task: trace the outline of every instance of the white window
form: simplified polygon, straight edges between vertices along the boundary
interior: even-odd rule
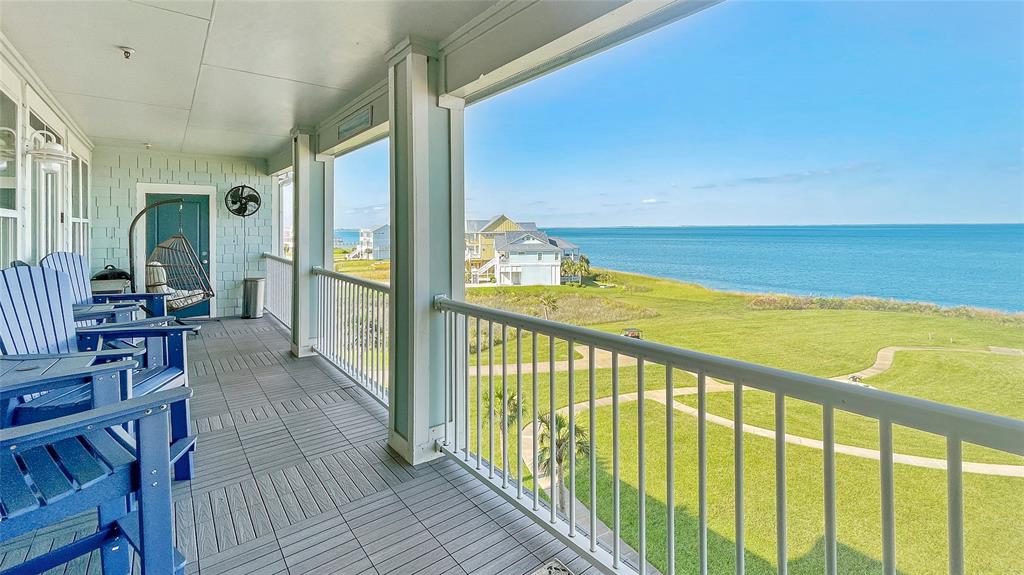
[[[20,155],[19,150],[20,138],[18,117],[19,105],[0,90],[0,129],[0,156],[0,268],[7,267],[14,260],[19,258],[19,211],[18,192]]]
[[[31,186],[30,190],[33,209],[33,222],[37,237],[35,259],[40,259],[51,252],[65,249],[66,223],[69,201],[66,182],[67,169],[54,173],[45,173],[38,164],[32,164],[30,175]],[[56,143],[64,145],[64,140],[57,131],[44,122],[34,113],[30,112],[29,127],[32,131],[44,130],[52,134]]]
[[[293,231],[293,211],[294,207],[293,200],[294,199],[293,172],[288,172],[278,177],[278,181],[280,193],[280,209],[279,213],[280,219],[280,240],[279,244],[280,248],[280,255],[289,259],[293,257],[294,238]]]
[[[90,225],[89,218],[90,183],[88,162],[74,154],[71,166],[71,251],[84,255],[88,258]]]

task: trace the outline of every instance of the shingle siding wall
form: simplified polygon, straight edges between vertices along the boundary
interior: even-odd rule
[[[91,265],[95,271],[108,264],[128,270],[128,226],[140,207],[136,205],[136,183],[213,185],[217,187],[215,224],[217,228],[217,244],[216,248],[217,276],[214,280],[218,316],[239,315],[241,310],[241,281],[243,276],[242,219],[229,213],[223,203],[224,194],[234,185],[247,184],[259,191],[263,201],[260,211],[246,220],[248,275],[263,275],[264,266],[259,254],[272,249],[272,185],[264,160],[179,154],[142,150],[100,147],[93,150],[92,159]]]

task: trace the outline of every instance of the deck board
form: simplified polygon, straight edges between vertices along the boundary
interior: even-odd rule
[[[319,358],[291,358],[288,335],[271,319],[245,321],[236,319],[202,322],[203,330],[189,343],[193,428],[198,435],[194,480],[175,483],[173,519],[176,544],[188,558],[186,573],[198,575],[260,575],[337,573],[422,575],[441,574],[529,574],[555,556],[576,573],[593,572],[587,563],[451,461],[440,460],[413,469],[387,446],[387,411],[343,374]],[[0,566],[9,567],[58,545],[95,532],[95,514],[84,514],[65,522],[0,544]],[[99,558],[94,552],[51,573],[100,573]]]

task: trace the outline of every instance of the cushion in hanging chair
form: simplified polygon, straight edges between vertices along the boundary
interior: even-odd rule
[[[203,290],[177,290],[167,285],[167,272],[162,263],[158,261],[151,261],[146,264],[146,291],[150,293],[158,293],[169,294],[166,303],[169,310],[176,310],[200,303],[209,298],[207,292]]]

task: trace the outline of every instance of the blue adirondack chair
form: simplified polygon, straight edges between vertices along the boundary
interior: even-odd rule
[[[0,571],[0,575],[40,574],[82,555],[99,549],[103,574],[128,575],[132,569],[128,544],[137,551],[143,574],[184,574],[185,558],[174,546],[170,463],[194,445],[195,437],[187,437],[171,443],[169,415],[175,405],[185,402],[192,393],[189,388],[176,388],[106,405],[64,417],[0,430],[0,540],[7,540],[91,510],[98,510],[98,532]],[[0,385],[0,398],[27,395],[59,386],[77,386],[91,380],[99,394],[104,380],[116,394],[119,378],[131,379],[131,361],[105,363],[89,368],[90,372],[58,378],[4,378]]]
[[[0,355],[18,357],[87,352],[106,351],[112,356],[127,349],[139,350],[133,346],[124,346],[121,350],[105,350],[108,342],[146,338],[147,346],[140,357],[145,365],[133,372],[133,385],[123,390],[123,398],[137,397],[169,388],[188,386],[186,334],[199,330],[197,326],[169,326],[106,324],[85,328],[74,327],[68,275],[49,268],[19,266],[0,270]],[[54,393],[23,396],[17,404],[5,407],[0,425],[22,425],[63,416],[89,409],[94,401],[87,386],[81,386]],[[181,402],[172,409],[172,439],[176,440],[190,435],[190,416],[187,402]],[[175,464],[175,478],[190,479],[192,475],[192,458],[190,452]],[[107,361],[111,357],[97,357],[96,362]]]
[[[150,293],[142,293],[93,295],[89,275],[89,267],[88,263],[83,255],[71,252],[53,252],[44,257],[40,262],[40,266],[54,269],[68,274],[71,279],[71,286],[74,297],[73,303],[77,305],[83,305],[107,303],[126,303],[142,302],[152,317],[162,317],[167,315],[166,294]]]

